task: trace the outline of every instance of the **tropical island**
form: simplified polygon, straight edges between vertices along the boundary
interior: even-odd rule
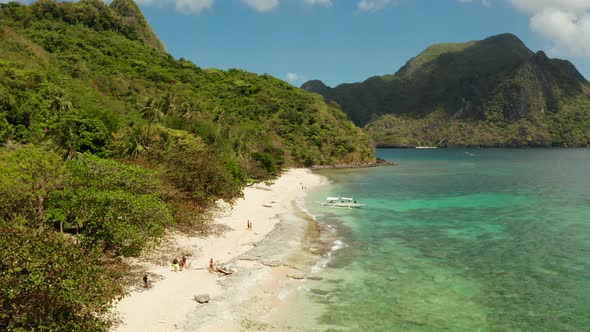
[[[533,147],[540,146],[577,147],[590,145],[590,84],[569,61],[548,58],[544,52],[533,53],[514,34],[504,34],[466,43],[432,45],[392,75],[372,77],[362,83],[344,84],[331,88],[316,80],[305,83],[300,88],[268,74],[258,74],[239,69],[204,68],[184,58],[171,56],[133,0],[60,2],[40,0],[31,4],[0,3],[0,247],[0,331],[112,331],[175,330],[228,331],[273,329],[272,321],[290,313],[282,289],[296,289],[302,280],[313,280],[308,271],[327,252],[345,247],[341,241],[332,246],[318,243],[321,227],[300,203],[309,192],[329,182],[310,169],[363,167],[386,162],[375,157],[375,147]],[[313,287],[307,291],[328,301],[327,291]],[[407,309],[408,324],[425,325]],[[328,323],[338,323],[346,311],[327,318]],[[449,286],[454,278],[429,278]],[[401,280],[385,278],[389,290]],[[374,252],[390,257],[380,248]]]
[[[0,211],[0,330],[95,331],[108,329],[113,324],[107,315],[115,300],[126,293],[124,280],[130,269],[123,257],[136,257],[160,241],[170,229],[202,237],[219,232],[208,211],[219,201],[234,203],[241,197],[246,186],[274,180],[287,167],[373,162],[373,141],[351,122],[337,106],[325,103],[322,97],[302,90],[269,75],[259,75],[236,69],[229,70],[203,69],[183,58],[177,59],[168,54],[133,0],[115,0],[109,6],[98,0],[84,0],[73,3],[42,0],[28,6],[13,2],[0,4]],[[265,234],[259,221],[254,221],[258,240]],[[303,180],[293,176],[296,186]]]
[[[533,52],[514,34],[501,34],[478,41],[432,45],[410,60],[393,75],[376,76],[359,83],[340,84],[332,89],[316,79],[302,84],[303,89],[323,95],[326,101],[336,103],[346,112],[350,119],[372,137],[379,147],[409,147],[426,146],[449,147],[465,146],[486,147],[584,147],[590,145],[590,84],[569,61],[549,58],[543,51]]]

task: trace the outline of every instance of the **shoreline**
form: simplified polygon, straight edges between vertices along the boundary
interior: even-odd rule
[[[305,196],[307,191],[327,183],[327,179],[307,169],[289,169],[270,186],[259,184],[244,189],[244,198],[237,201],[233,208],[214,218],[214,223],[229,228],[219,237],[196,238],[176,233],[172,234],[174,244],[183,250],[178,256],[186,254],[188,258],[186,271],[173,272],[171,265],[159,265],[130,258],[130,264],[145,268],[154,281],[151,288],[135,290],[115,304],[111,310],[122,322],[110,330],[116,332],[139,331],[180,331],[184,330],[213,331],[240,331],[272,326],[272,318],[281,306],[279,293],[283,288],[300,281],[306,274],[305,270],[315,260],[319,259],[320,247],[315,244],[319,234],[318,224],[311,218],[307,217],[297,202]],[[235,273],[224,277],[208,272],[209,258],[231,265],[236,269]],[[205,294],[211,297],[210,303],[200,304],[194,301],[194,296]],[[247,230],[246,224],[249,219],[253,224],[253,230]]]
[[[376,156],[376,162],[360,163],[337,164],[333,165],[320,165],[312,166],[310,170],[336,169],[344,169],[367,168],[372,168],[390,166],[399,166],[399,164],[394,162],[383,159]]]

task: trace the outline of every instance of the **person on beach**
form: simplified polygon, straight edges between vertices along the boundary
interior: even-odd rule
[[[143,276],[144,288],[148,288],[148,275],[146,274]]]
[[[214,263],[213,258],[211,258],[209,264],[209,272],[213,272],[214,270]]]
[[[183,254],[182,257],[180,260],[180,271],[184,270],[184,268],[186,265],[186,256],[185,258]]]
[[[183,271],[186,265],[186,257],[183,255],[180,262],[180,271]]]
[[[175,272],[178,271],[179,267],[179,263],[177,259],[175,258],[172,263],[172,266]]]

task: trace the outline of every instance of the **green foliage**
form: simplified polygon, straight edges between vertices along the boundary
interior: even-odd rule
[[[45,203],[51,191],[61,188],[64,184],[65,168],[59,155],[42,147],[37,147],[30,145],[0,149],[0,224],[2,220],[11,223],[25,221],[26,225],[33,227],[42,227],[46,219],[45,208]]]
[[[60,233],[32,231],[28,229],[0,226],[0,315],[0,330],[7,331],[103,331],[108,327],[108,322],[103,317],[115,297],[122,294],[122,287],[115,281],[119,273],[106,265],[106,261],[99,252],[78,246]]]
[[[169,207],[160,199],[161,185],[155,174],[140,167],[121,164],[110,160],[106,160],[91,156],[81,156],[77,159],[68,161],[67,165],[69,172],[65,189],[53,192],[50,198],[51,216],[50,221],[65,224],[66,228],[74,228],[82,234],[82,243],[91,246],[99,246],[126,256],[134,256],[140,253],[146,242],[157,240],[163,236],[166,227],[173,224],[173,218]]]
[[[67,114],[62,117],[57,125],[56,132],[61,146],[69,151],[74,151],[82,153],[87,152],[103,156],[107,155],[109,146],[111,139],[109,130],[100,119],[92,118],[80,118],[75,114]]]
[[[0,5],[1,20],[6,23],[0,39],[0,49],[6,62],[0,61],[0,70],[7,72],[0,77],[7,89],[4,108],[19,111],[6,113],[6,124],[0,119],[0,137],[21,142],[40,141],[53,137],[67,150],[108,155],[110,142],[105,138],[113,133],[138,132],[137,127],[147,123],[148,133],[144,140],[137,140],[126,150],[136,154],[149,147],[150,127],[157,123],[197,134],[227,157],[234,160],[249,177],[256,171],[252,153],[270,148],[283,150],[283,156],[272,156],[284,162],[283,166],[368,161],[374,158],[370,139],[346,120],[345,115],[334,105],[328,106],[319,98],[268,75],[258,75],[239,70],[203,70],[184,59],[175,60],[169,55],[142,43],[144,34],[137,32],[138,25],[146,25],[136,5],[127,0],[114,1],[109,8],[93,1],[74,3],[45,3],[34,6]],[[34,17],[27,26],[22,20],[22,16]],[[108,136],[96,120],[101,120],[109,132]],[[312,134],[307,128],[317,123]],[[80,130],[88,134],[82,138]]]
[[[254,160],[255,160],[259,163],[260,167],[270,174],[272,175],[276,175],[277,173],[277,168],[273,159],[269,154],[265,153],[254,152],[253,155]]]
[[[128,256],[137,256],[148,241],[163,237],[166,226],[172,224],[173,219],[169,208],[154,195],[137,195],[121,190],[102,190],[95,188],[88,188],[74,191],[67,190],[55,193],[52,204],[56,210],[63,211],[66,220],[71,224],[80,225],[82,244],[92,247],[100,247],[108,251],[113,250],[117,254]]]
[[[68,186],[75,189],[90,188],[88,187],[97,188],[103,190],[123,190],[133,194],[159,195],[162,190],[162,185],[159,180],[157,173],[135,165],[127,165],[113,160],[103,159],[90,155],[82,155],[75,159],[69,160],[66,164],[69,172],[67,182]]]
[[[183,192],[202,204],[208,205],[218,199],[223,199],[229,201],[241,196],[241,190],[244,184],[243,177],[232,160],[225,159],[211,147],[204,143],[202,139],[198,137],[181,130],[177,130],[160,127],[155,127],[158,131],[157,136],[153,140],[152,146],[155,147],[147,156],[158,165],[172,183]]]

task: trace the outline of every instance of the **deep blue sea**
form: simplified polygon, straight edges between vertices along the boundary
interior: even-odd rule
[[[590,149],[384,149],[376,151],[378,156],[399,163],[399,166],[367,169],[329,170],[319,172],[334,183],[308,195],[305,203],[308,210],[329,230],[323,237],[335,248],[324,261],[325,267],[316,270],[316,280],[306,282],[302,288],[305,294],[294,309],[314,317],[304,329],[323,331],[590,331]],[[319,206],[316,202],[338,195],[351,196],[368,206],[361,209],[338,209]]]

